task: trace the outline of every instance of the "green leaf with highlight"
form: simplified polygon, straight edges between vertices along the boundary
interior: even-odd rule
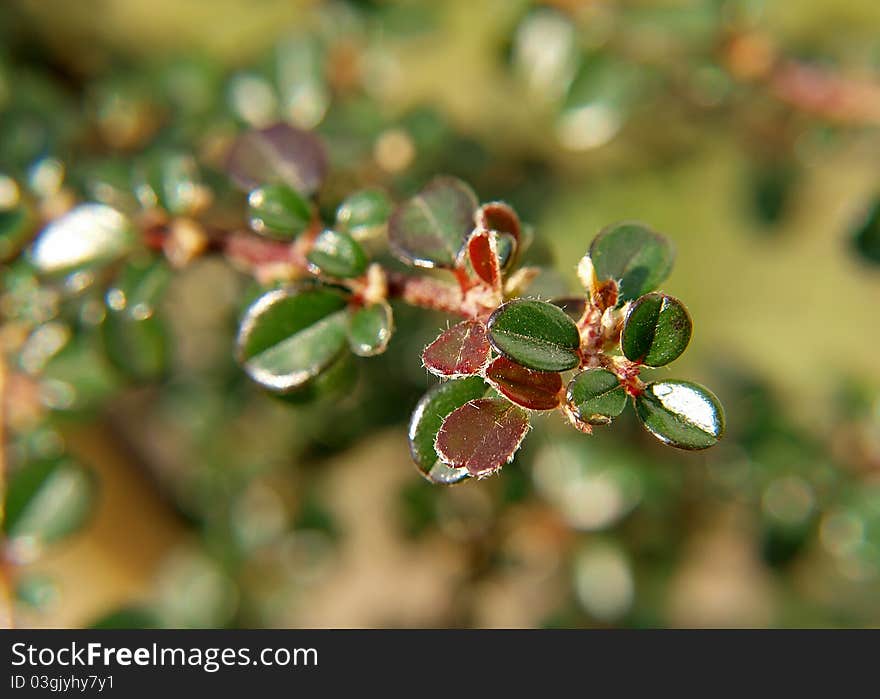
[[[368,263],[368,259],[362,247],[348,234],[329,229],[322,232],[317,238],[307,256],[309,261],[313,265],[322,273],[331,277],[344,278],[358,277],[365,273]]]
[[[13,471],[9,480],[5,500],[5,512],[4,529],[11,542],[26,541],[29,549],[40,547],[66,537],[81,528],[90,514],[96,493],[96,483],[91,472],[68,456],[29,463]]]
[[[372,305],[359,308],[351,314],[348,330],[348,342],[350,347],[355,354],[366,357],[381,354],[386,350],[393,333],[393,313],[389,304],[383,301]]]
[[[474,225],[474,214],[478,202],[473,190],[465,183],[453,177],[437,177],[416,195],[396,208],[389,221],[389,241],[392,251],[401,259],[411,265],[428,268],[438,267],[451,268],[455,266],[459,253]]]
[[[493,313],[488,322],[489,335],[492,346],[503,355],[527,368],[539,371],[562,371],[576,367],[579,363],[580,337],[576,323],[557,305],[533,299],[516,299],[501,306]]]
[[[593,368],[580,373],[571,380],[567,388],[566,397],[569,407],[578,419],[589,424],[608,424],[615,417],[621,414],[626,404],[626,393],[613,372],[599,368]]]
[[[696,383],[678,380],[651,382],[635,400],[636,411],[645,428],[661,442],[681,449],[692,450],[704,449],[715,445],[723,436],[725,429],[725,416],[720,402],[712,392]]]
[[[669,240],[640,223],[627,222],[613,225],[602,230],[592,242],[589,253],[596,275],[600,281],[610,279],[620,282],[620,300],[625,301],[634,299],[657,288],[670,274],[674,260],[674,250]]]
[[[237,357],[247,374],[264,388],[279,392],[288,392],[300,388],[327,368],[345,348],[348,324],[347,301],[342,292],[329,288],[279,289],[268,292],[255,301],[246,311],[240,325],[237,341]]]
[[[449,484],[458,482],[469,476],[467,469],[450,467],[440,459],[434,447],[437,434],[444,420],[451,412],[472,400],[484,396],[487,389],[483,379],[476,376],[446,381],[431,388],[419,402],[412,415],[408,432],[411,455],[421,474],[432,483]]]
[[[624,355],[632,361],[638,361],[652,367],[664,366],[679,357],[685,350],[690,340],[692,332],[692,321],[686,307],[676,298],[656,292],[642,296],[631,305],[624,321],[620,342]]]

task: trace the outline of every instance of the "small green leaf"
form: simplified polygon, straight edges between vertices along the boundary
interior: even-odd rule
[[[28,463],[12,472],[6,492],[4,528],[10,540],[25,542],[37,552],[41,546],[54,542],[76,531],[85,523],[95,498],[96,484],[90,472],[78,463],[67,457]]]
[[[486,379],[497,391],[516,404],[531,410],[551,410],[559,406],[562,387],[562,379],[559,373],[530,370],[504,357],[498,357],[486,368]]]
[[[54,410],[74,413],[89,412],[99,407],[115,392],[120,389],[120,377],[106,357],[100,336],[89,333],[74,336],[46,363],[41,372],[41,391],[43,403]]]
[[[328,288],[280,289],[268,292],[255,301],[246,311],[240,325],[237,340],[237,357],[247,374],[260,385],[273,391],[288,392],[303,386],[330,365],[345,347],[347,325],[346,298],[340,291]]]
[[[625,356],[632,361],[639,361],[651,367],[663,366],[671,362],[681,355],[689,343],[692,331],[692,321],[686,308],[678,299],[658,292],[654,292],[640,297],[630,307],[625,318],[620,340],[621,348]]]
[[[157,305],[170,279],[171,271],[164,261],[148,260],[132,261],[123,268],[117,280],[105,296],[107,311],[102,327],[102,335],[107,356],[114,365],[137,380],[154,380],[164,375],[169,363],[170,343],[166,325],[157,313]]]
[[[199,207],[203,200],[201,176],[195,159],[190,155],[185,153],[160,151],[149,155],[136,165],[133,175],[134,190],[140,204],[145,208],[160,208],[175,216],[189,214]]]
[[[434,446],[437,434],[445,418],[453,411],[471,400],[482,397],[486,391],[486,387],[481,377],[472,376],[467,378],[450,380],[439,384],[430,389],[419,402],[412,415],[408,432],[411,455],[419,470],[425,478],[433,483],[448,484],[456,483],[469,476],[466,468],[451,468],[440,460]]]
[[[336,212],[336,229],[350,234],[356,239],[363,239],[372,237],[376,232],[385,232],[392,209],[392,202],[384,191],[376,189],[366,189],[354,193],[348,197],[341,203]]]
[[[865,261],[875,264],[880,264],[880,196],[878,196],[865,213],[852,232],[852,243],[856,251]]]
[[[362,247],[348,234],[329,229],[322,232],[315,241],[307,257],[310,263],[316,267],[321,273],[332,277],[343,278],[359,277],[366,271],[368,259]]]
[[[248,219],[250,227],[256,232],[277,239],[293,239],[308,227],[313,217],[312,208],[308,201],[297,192],[284,184],[269,184],[252,190],[248,197]]]
[[[453,411],[446,417],[437,434],[435,447],[440,458],[453,468],[465,468],[473,476],[482,477],[490,475],[512,460],[529,428],[529,417],[525,410],[504,399],[482,398],[472,400]]]
[[[356,389],[358,378],[358,367],[351,353],[343,352],[318,374],[314,378],[303,385],[288,392],[273,394],[275,398],[291,405],[304,405],[322,401],[338,400],[350,395]]]
[[[389,221],[389,242],[393,252],[401,259],[409,264],[427,268],[440,267],[453,268],[466,237],[474,227],[474,212],[477,207],[477,199],[472,189],[462,181],[451,177],[437,177],[416,195],[396,208]]]
[[[107,314],[102,325],[102,333],[107,357],[113,365],[137,381],[152,381],[162,377],[169,367],[170,343],[165,324],[155,315],[137,321],[125,315],[111,310]]]
[[[491,316],[488,323],[489,337],[493,346],[497,351],[523,366],[540,371],[562,371],[576,367],[579,363],[580,336],[575,322],[560,308],[550,303],[532,299],[517,299],[500,306]]]
[[[328,164],[323,144],[315,134],[279,122],[269,127],[251,130],[239,136],[229,151],[226,163],[226,170],[230,177],[240,189],[249,192],[263,184],[282,183],[307,196],[313,194],[324,180]]]
[[[30,253],[31,261],[40,272],[48,274],[63,273],[107,263],[124,255],[134,243],[133,229],[125,216],[111,207],[98,204],[83,204],[56,219],[42,230],[35,241]]]
[[[674,250],[670,242],[663,236],[638,223],[619,223],[603,229],[590,245],[589,255],[599,281],[611,279],[620,282],[620,297],[622,301],[632,300],[657,288],[668,276],[671,271],[674,259]]]
[[[489,361],[491,350],[485,324],[475,320],[467,320],[449,328],[424,349],[422,356],[422,362],[426,369],[437,376],[446,377],[468,376],[480,372]]]
[[[386,349],[393,333],[393,315],[392,310],[388,303],[383,301],[369,306],[362,307],[353,312],[350,319],[348,330],[348,338],[349,346],[356,355],[367,357],[383,353]]]
[[[645,428],[663,443],[683,449],[692,450],[704,449],[715,445],[723,435],[725,428],[725,419],[723,409],[717,397],[707,389],[695,383],[677,380],[650,383],[635,401],[636,411]]]
[[[749,174],[749,201],[753,213],[758,222],[765,225],[773,225],[778,223],[782,220],[790,205],[799,174],[795,166],[789,162],[781,162],[771,161],[757,164]]]
[[[626,394],[617,377],[610,371],[599,368],[593,368],[582,372],[575,376],[568,385],[566,397],[569,406],[579,420],[591,424],[608,424],[615,417],[621,414],[626,404]]]

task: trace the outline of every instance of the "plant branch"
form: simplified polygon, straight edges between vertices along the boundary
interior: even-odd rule
[[[769,94],[799,111],[838,123],[854,126],[880,125],[880,82],[876,78],[845,76],[831,69],[784,56],[770,38],[758,32],[742,32],[729,38],[722,47],[722,61],[734,77],[743,82],[753,82],[765,88]]]
[[[318,229],[310,230],[292,242],[271,240],[242,229],[229,231],[218,228],[202,228],[205,241],[200,252],[214,252],[222,255],[237,267],[246,271],[263,283],[301,278],[318,278],[316,271],[308,262],[307,255]],[[459,276],[455,285],[427,275],[412,275],[382,267],[387,283],[387,294],[389,299],[398,299],[412,306],[468,317],[472,315],[464,306],[465,296]],[[160,226],[152,225],[144,231],[144,240],[148,247],[165,252],[173,260],[168,251],[173,237],[174,221]],[[357,293],[366,283],[359,280],[339,280]]]

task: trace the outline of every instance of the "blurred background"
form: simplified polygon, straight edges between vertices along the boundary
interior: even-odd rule
[[[880,626],[880,322],[880,4],[873,0],[547,0],[341,1],[8,0],[0,6],[0,288],[2,420],[7,488],[4,554],[5,618],[18,626],[333,627]],[[659,376],[693,377],[714,389],[727,409],[728,436],[704,454],[658,447],[629,414],[589,438],[569,430],[555,415],[538,420],[520,455],[496,477],[445,488],[426,483],[410,461],[406,437],[408,413],[433,381],[420,366],[419,351],[448,322],[444,316],[396,307],[398,331],[386,355],[352,365],[353,388],[295,406],[264,394],[246,380],[231,356],[237,317],[259,290],[257,282],[217,255],[179,261],[145,258],[105,271],[44,280],[21,253],[40,229],[79,202],[102,202],[135,217],[143,214],[143,188],[165,177],[210,193],[214,220],[243,215],[244,200],[219,173],[218,154],[241,129],[282,121],[319,132],[328,147],[333,171],[318,203],[329,213],[352,188],[376,184],[404,197],[441,172],[469,180],[482,200],[505,199],[536,229],[529,260],[546,268],[533,291],[550,296],[577,289],[575,266],[599,228],[622,219],[642,220],[674,240],[678,263],[663,289],[685,301],[696,323],[689,351]],[[140,288],[148,313],[122,321],[105,293],[114,284]],[[169,151],[187,154],[187,168],[168,166]]]

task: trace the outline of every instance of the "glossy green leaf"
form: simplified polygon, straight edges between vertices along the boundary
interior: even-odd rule
[[[612,52],[598,51],[582,56],[576,73],[568,86],[567,93],[556,123],[556,134],[562,146],[568,150],[578,152],[587,151],[603,146],[616,137],[627,120],[635,99],[644,94],[645,70],[639,68],[630,61],[615,57]]]
[[[422,354],[422,362],[426,369],[437,376],[446,377],[468,376],[480,372],[489,361],[491,350],[485,325],[479,321],[467,320],[457,324],[443,332],[440,336],[425,348]]]
[[[878,196],[865,213],[852,232],[852,243],[856,251],[864,260],[873,264],[880,264],[880,196]]]
[[[152,315],[160,301],[172,277],[171,269],[164,259],[147,257],[133,259],[123,266],[105,297],[108,308],[118,312],[124,312],[134,319],[143,319]]]
[[[310,263],[316,267],[322,274],[332,277],[343,278],[357,277],[363,275],[368,265],[368,258],[362,247],[349,234],[327,229],[316,238],[307,256]]]
[[[119,390],[121,377],[108,360],[99,335],[84,334],[75,336],[45,364],[41,372],[41,397],[44,404],[54,410],[73,413],[88,412],[100,407],[114,392]]]
[[[310,203],[296,191],[284,184],[269,184],[252,190],[248,197],[248,223],[255,232],[277,239],[292,239],[307,229],[313,218],[313,212]]]
[[[384,191],[377,189],[366,189],[354,193],[349,196],[341,203],[336,212],[336,229],[350,234],[356,239],[371,238],[376,232],[385,232],[392,209],[392,202]]]
[[[126,253],[134,244],[134,232],[127,218],[115,209],[99,204],[83,204],[56,219],[42,230],[31,248],[30,259],[39,272],[51,274],[64,273],[113,261]]]
[[[316,36],[303,33],[291,37],[277,45],[275,52],[274,72],[281,103],[281,111],[286,120],[304,129],[311,129],[318,125],[326,114],[331,102],[331,91],[326,82],[325,76],[328,60],[325,47]]]
[[[502,271],[507,271],[511,269],[518,258],[519,246],[511,235],[507,234],[498,234],[496,240],[496,249],[500,267]]]
[[[482,398],[472,400],[453,411],[445,418],[437,435],[435,447],[440,458],[452,468],[465,468],[473,476],[482,477],[490,475],[512,460],[529,428],[529,417],[525,410],[504,399]]]
[[[92,160],[85,160],[72,164],[73,170],[72,175],[78,180],[87,200],[105,204],[128,214],[135,214],[141,207],[135,192],[131,163],[125,157],[108,157]]]
[[[692,332],[692,321],[686,308],[678,299],[658,292],[654,292],[643,296],[633,302],[627,313],[621,334],[620,344],[624,355],[632,361],[639,361],[649,366],[656,367],[663,366],[673,361],[683,353],[690,340]]]
[[[579,364],[580,337],[576,324],[562,309],[550,303],[532,299],[517,299],[504,304],[493,313],[488,322],[489,337],[493,347],[502,354],[525,367],[540,371],[562,371],[573,368]]]
[[[351,350],[357,355],[367,357],[383,353],[386,349],[393,333],[393,312],[388,302],[380,302],[375,304],[357,309],[351,315],[348,330],[348,340]]]
[[[434,483],[449,484],[458,482],[469,476],[467,468],[452,468],[441,461],[434,447],[437,434],[445,418],[454,410],[474,399],[482,397],[487,390],[482,378],[474,376],[466,378],[449,380],[432,387],[419,402],[412,415],[408,432],[411,455],[419,470],[426,479]]]
[[[96,483],[90,472],[78,463],[67,457],[28,463],[12,472],[9,480],[6,495],[4,528],[8,537],[13,543],[20,542],[28,547],[28,553],[37,553],[41,546],[58,540],[76,531],[85,523],[95,499]]]
[[[589,254],[597,276],[599,280],[613,279],[620,282],[620,300],[632,300],[657,288],[668,276],[671,271],[674,259],[674,250],[671,243],[663,236],[638,223],[619,223],[603,229],[591,244]]]
[[[138,381],[151,381],[161,377],[167,372],[170,356],[170,341],[165,324],[156,315],[140,320],[135,320],[110,310],[101,326],[107,356],[113,365]]]
[[[343,352],[318,374],[312,379],[303,385],[287,392],[272,394],[279,400],[292,405],[304,405],[320,401],[326,401],[337,400],[349,395],[355,389],[358,379],[358,367],[353,355],[347,352]]]
[[[324,180],[328,165],[323,144],[315,134],[282,123],[263,128],[251,130],[239,136],[231,148],[227,157],[226,170],[233,182],[243,190],[249,192],[263,184],[282,183],[307,196],[313,194]]]
[[[416,195],[396,208],[389,221],[389,242],[394,253],[405,262],[422,267],[454,267],[459,253],[468,235],[474,227],[474,212],[477,207],[477,199],[471,188],[460,180],[449,177],[437,177]]]
[[[531,410],[551,410],[559,406],[562,387],[562,379],[559,373],[530,370],[504,357],[497,357],[487,368],[485,373],[487,381],[500,393],[516,404]]]
[[[186,153],[161,151],[147,156],[134,167],[133,180],[136,195],[143,208],[160,208],[175,216],[188,214],[198,208],[203,201],[201,176],[195,159]]]
[[[615,417],[621,414],[626,404],[626,393],[613,372],[599,368],[593,368],[580,373],[571,380],[567,388],[566,397],[569,406],[578,419],[589,424],[608,424]]]
[[[337,290],[328,288],[280,289],[268,292],[255,301],[246,311],[240,325],[237,340],[237,357],[247,374],[263,387],[280,392],[292,391],[303,386],[331,364],[345,347],[348,321],[345,296]]]
[[[157,306],[170,279],[171,272],[164,260],[132,261],[123,268],[116,281],[105,296],[107,310],[102,327],[102,335],[107,356],[114,365],[136,380],[154,380],[164,375],[169,365],[171,343],[165,323],[158,315]]]
[[[725,418],[722,406],[716,396],[707,389],[695,383],[677,380],[651,382],[635,400],[636,411],[645,428],[659,440],[666,444],[688,450],[704,449],[715,445],[723,435],[725,428]]]
[[[749,203],[756,219],[760,223],[767,225],[778,224],[783,218],[790,205],[799,174],[795,166],[788,162],[771,162],[757,164],[749,174]]]

